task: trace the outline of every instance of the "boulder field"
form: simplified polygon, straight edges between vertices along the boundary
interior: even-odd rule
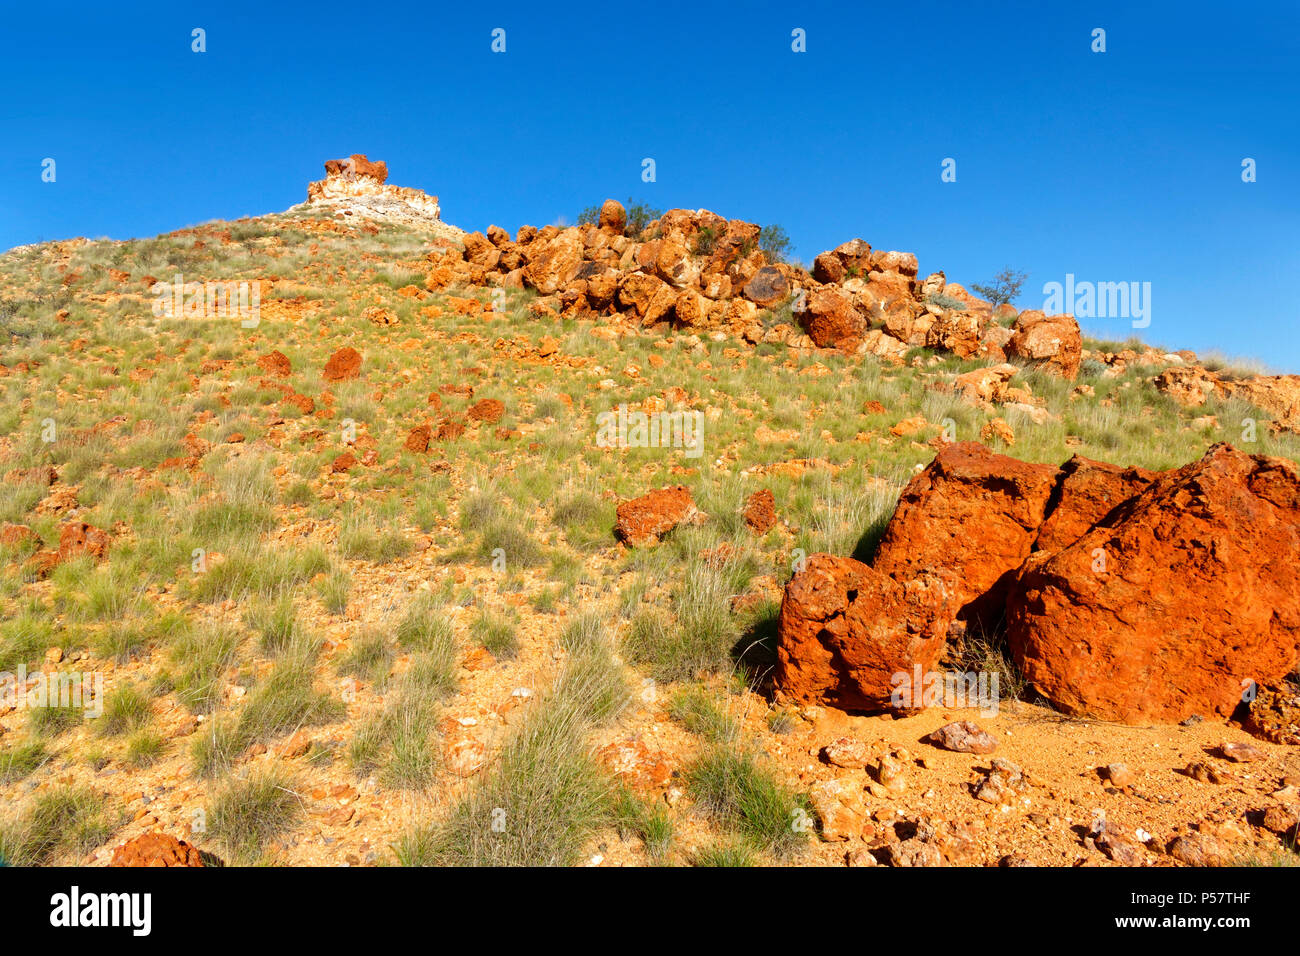
[[[1161,474],[1074,457],[1060,467],[1013,460],[970,442],[948,445],[907,485],[871,563],[815,554],[785,588],[778,628],[777,696],[867,711],[889,708],[893,675],[937,668],[950,634],[967,625],[1003,635],[1021,673],[1052,705],[1070,714],[1133,724],[1178,722],[1193,717],[1228,719],[1240,705],[1281,682],[1296,665],[1300,647],[1300,477],[1292,463],[1215,444],[1200,460]]]
[[[448,244],[426,256],[431,265],[425,288],[436,292],[457,284],[536,290],[539,297],[531,307],[541,315],[620,316],[638,328],[674,327],[741,338],[749,342],[832,349],[855,355],[871,354],[900,362],[911,348],[922,347],[999,362],[1012,358],[1074,379],[1079,372],[1083,340],[1075,318],[998,307],[976,297],[938,271],[922,277],[914,254],[876,249],[859,237],[818,255],[810,271],[772,258],[762,247],[762,230],[758,225],[703,210],[671,209],[637,230],[620,203],[606,199],[595,222],[578,226],[521,227],[513,238],[500,226],[464,235],[462,248]],[[759,312],[778,309],[788,303],[791,322],[765,321]]]

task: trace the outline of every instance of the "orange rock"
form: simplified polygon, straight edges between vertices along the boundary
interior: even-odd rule
[[[107,533],[86,523],[73,521],[61,525],[58,553],[59,561],[63,562],[82,554],[87,554],[96,559],[104,558],[111,540]]]
[[[353,154],[347,159],[328,160],[324,163],[327,177],[338,177],[353,178],[362,176],[372,178],[378,183],[383,184],[387,178],[388,173],[386,165],[383,161],[369,161],[365,154]]]
[[[1300,565],[1300,478],[1294,465],[1281,459],[1247,455],[1226,445],[1216,445],[1199,461],[1160,476],[1146,490],[1111,513],[1104,522],[1061,551],[1036,553],[1019,572],[1008,605],[1007,637],[1024,675],[1055,705],[1069,713],[1128,723],[1177,722],[1193,715],[1229,717],[1253,683],[1276,684],[1294,667],[1300,648],[1300,591],[1295,586],[1295,568]]]
[[[328,359],[323,371],[323,376],[326,381],[335,382],[359,378],[362,358],[360,353],[356,349],[345,346],[334,352]]]
[[[441,421],[438,426],[434,434],[435,440],[440,441],[454,440],[463,436],[466,430],[466,426],[461,422],[449,418]]]
[[[1075,455],[1062,466],[1051,510],[1041,527],[1034,547],[1036,551],[1055,551],[1074,543],[1114,509],[1144,489],[1158,476],[1154,473],[1140,468],[1124,468]]]
[[[433,431],[429,425],[420,425],[411,430],[404,443],[404,449],[417,453],[423,453],[427,452]]]
[[[623,502],[617,506],[615,534],[619,539],[632,546],[640,546],[656,543],[658,539],[683,522],[694,520],[698,515],[690,490],[681,485],[655,490],[635,499]]]
[[[256,363],[258,368],[267,374],[286,378],[291,372],[291,362],[281,351],[275,350],[258,358]]]
[[[1077,376],[1082,358],[1082,336],[1077,322],[1071,315],[1047,316],[1039,310],[1026,310],[1017,317],[1012,336],[1006,347],[1006,355],[1044,366],[1072,380]]]
[[[871,564],[877,571],[905,581],[924,570],[942,571],[950,579],[956,608],[961,617],[982,617],[994,624],[1000,618],[1011,576],[1031,552],[1059,471],[1053,466],[1027,463],[995,453],[976,441],[945,445],[928,467],[907,484]]]
[[[764,266],[756,271],[752,277],[744,284],[743,291],[744,297],[761,308],[767,308],[777,304],[790,293],[789,283],[780,270],[773,266]]]
[[[612,199],[607,199],[601,206],[598,225],[601,230],[612,235],[623,235],[626,225],[626,213],[622,204]]]
[[[774,495],[770,489],[765,488],[757,491],[750,495],[743,511],[743,516],[747,525],[755,534],[762,535],[767,533],[777,522]]]
[[[463,777],[471,776],[479,771],[486,761],[486,748],[481,741],[470,737],[450,743],[447,747],[444,756],[445,767],[453,774]]]
[[[943,649],[951,619],[950,583],[925,569],[900,582],[854,559],[818,554],[808,558],[806,567],[788,583],[780,610],[775,687],[789,700],[827,703],[842,709],[880,710],[890,706],[895,674],[933,670]]]
[[[824,287],[813,291],[803,299],[803,308],[795,313],[795,317],[817,347],[853,349],[866,331],[866,320],[854,304],[851,297],[836,287]]]
[[[167,834],[155,831],[143,834],[115,848],[109,866],[115,867],[204,867],[200,852],[192,845]]]
[[[470,420],[493,424],[498,423],[504,414],[505,406],[499,399],[483,399],[469,408],[467,413]]]

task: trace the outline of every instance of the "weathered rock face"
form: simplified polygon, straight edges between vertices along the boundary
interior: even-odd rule
[[[1184,407],[1199,407],[1215,394],[1216,377],[1211,373],[1198,367],[1173,366],[1156,375],[1153,382],[1157,389],[1173,398],[1175,402]]]
[[[386,165],[383,161],[371,161],[363,154],[353,154],[347,159],[327,160],[324,165],[328,177],[339,177],[350,178],[367,177],[381,184],[386,181],[388,173]]]
[[[1254,697],[1243,705],[1247,711],[1242,721],[1243,728],[1257,738],[1281,745],[1300,746],[1300,688],[1285,683],[1275,686],[1257,686],[1254,690]]]
[[[143,834],[115,848],[109,867],[204,867],[199,850],[190,844],[167,834],[155,831]]]
[[[534,253],[525,267],[523,275],[525,283],[544,295],[556,292],[562,285],[566,285],[575,278],[583,260],[583,243],[577,228],[565,230],[551,239],[539,250]]]
[[[910,674],[918,664],[924,672],[935,668],[951,621],[945,583],[935,574],[922,571],[906,582],[891,578],[853,559],[821,554],[810,556],[805,567],[787,584],[778,625],[778,661],[775,672],[775,688],[789,700],[825,702],[844,709],[878,710],[889,707],[897,673]]]
[[[847,277],[865,276],[871,269],[872,247],[862,239],[854,239],[840,245],[833,250],[821,253],[814,259],[813,276],[819,282],[830,284],[840,283]]]
[[[938,315],[926,331],[925,345],[932,349],[949,352],[966,359],[980,353],[982,326],[981,318],[978,313],[967,311],[946,311]]]
[[[1002,402],[1007,396],[1007,386],[1020,370],[1016,366],[1005,363],[972,370],[957,376],[954,382],[954,389],[972,404]]]
[[[803,301],[803,308],[794,313],[796,319],[816,345],[823,348],[839,348],[848,350],[857,346],[866,330],[866,321],[854,305],[850,297],[834,287],[824,287],[812,291]]]
[[[1030,554],[1056,481],[1058,469],[996,454],[978,442],[946,444],[929,466],[906,486],[871,565],[883,574],[905,581],[926,570],[942,571],[952,582],[954,608],[962,618],[977,617],[995,625],[1015,571]]]
[[[675,486],[652,491],[643,496],[620,503],[616,510],[616,537],[632,546],[642,546],[652,544],[679,524],[695,519],[698,513],[689,490],[683,486]]]
[[[1219,389],[1232,397],[1241,398],[1272,414],[1275,428],[1285,429],[1294,432],[1300,432],[1300,375],[1280,375],[1276,376],[1257,376],[1239,381],[1223,383]]]
[[[744,285],[744,296],[761,307],[769,307],[778,303],[789,293],[789,284],[780,271],[771,266],[763,266]]]
[[[326,179],[308,184],[307,204],[323,206],[342,216],[397,223],[424,228],[438,235],[452,238],[461,236],[460,230],[441,222],[438,197],[429,195],[418,189],[387,185],[387,165],[381,161],[371,161],[363,154],[354,154],[347,159],[329,160],[325,163]]]
[[[1069,547],[1032,556],[1018,575],[1008,603],[1008,639],[1022,672],[1053,703],[1067,712],[1129,723],[1179,721],[1195,714],[1227,718],[1240,701],[1246,682],[1275,683],[1291,670],[1300,649],[1300,590],[1295,585],[1295,570],[1300,560],[1300,483],[1293,465],[1278,459],[1248,455],[1218,444],[1199,461],[1163,475]]]
[[[1272,416],[1271,429],[1300,433],[1300,375],[1260,375],[1239,379],[1223,377],[1208,369],[1198,366],[1174,365],[1164,369],[1151,380],[1156,388],[1184,407],[1200,407],[1212,398],[1224,399],[1235,398],[1251,403]]]
[[[1051,552],[1066,547],[1076,541],[1114,509],[1147,487],[1158,475],[1143,469],[1122,467],[1095,461],[1075,455],[1062,466],[1057,488],[1049,505],[1049,512],[1039,531],[1034,550]]]
[[[1036,310],[1027,310],[1018,316],[1013,330],[1013,334],[1006,347],[1006,355],[1028,362],[1046,366],[1051,370],[1071,380],[1077,376],[1082,356],[1082,336],[1077,322],[1071,315],[1047,316]]]

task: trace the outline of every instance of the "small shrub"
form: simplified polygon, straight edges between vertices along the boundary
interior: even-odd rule
[[[241,857],[256,857],[267,844],[290,829],[300,816],[299,799],[292,789],[292,782],[279,771],[272,769],[232,783],[212,799],[208,822],[210,835]]]
[[[478,642],[496,658],[512,658],[518,653],[519,645],[517,630],[517,622],[511,617],[496,614],[484,608],[471,624],[471,633]]]
[[[104,736],[117,736],[141,729],[150,721],[152,714],[149,699],[134,685],[121,685],[108,696],[103,713],[97,724],[97,731]]]
[[[687,772],[688,785],[699,807],[733,829],[753,845],[782,857],[790,855],[806,843],[806,837],[794,827],[800,805],[793,795],[782,786],[760,765],[753,753],[731,746],[715,746],[695,762]]]
[[[78,863],[88,851],[105,843],[116,829],[106,810],[104,797],[85,787],[59,786],[36,796],[17,817],[0,825],[0,859],[14,866],[40,866],[61,860]]]
[[[13,745],[0,750],[0,785],[6,785],[24,778],[48,761],[49,755],[44,742],[33,740],[25,743]]]

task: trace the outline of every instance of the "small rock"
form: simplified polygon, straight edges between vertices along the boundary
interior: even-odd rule
[[[944,726],[927,736],[926,740],[944,749],[960,753],[989,754],[997,748],[997,741],[993,736],[971,721],[958,721]]]
[[[1134,779],[1134,775],[1124,763],[1114,763],[1109,765],[1105,769],[1106,777],[1115,788],[1124,788],[1130,786]]]
[[[1227,760],[1238,763],[1258,761],[1265,757],[1265,753],[1259,748],[1248,742],[1224,742],[1219,748],[1221,755]]]
[[[864,769],[871,758],[866,744],[854,738],[845,736],[837,739],[823,748],[820,755],[829,763],[835,766],[847,769]]]

